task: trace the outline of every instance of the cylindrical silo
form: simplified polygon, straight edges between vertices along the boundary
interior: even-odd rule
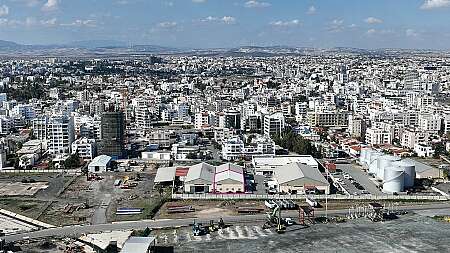
[[[392,166],[397,167],[404,172],[404,187],[408,188],[414,186],[414,181],[416,176],[415,167],[415,163],[411,161],[407,161],[403,160],[401,161],[400,161],[392,163]]]
[[[372,151],[370,155],[369,172],[373,174],[377,174],[377,170],[378,166],[377,164],[379,159],[382,155],[381,153],[374,151]]]
[[[403,168],[395,167],[387,167],[384,169],[384,173],[385,179],[383,183],[383,192],[390,193],[398,192],[402,192],[404,189],[404,173]]]
[[[367,157],[367,153],[368,149],[366,148],[362,148],[360,154],[360,158],[359,160],[361,165],[364,165],[366,162]]]
[[[378,166],[377,173],[377,177],[384,180],[384,173],[386,168],[391,167],[391,165],[392,163],[400,160],[400,159],[401,158],[390,155],[384,155],[380,157],[377,164]]]

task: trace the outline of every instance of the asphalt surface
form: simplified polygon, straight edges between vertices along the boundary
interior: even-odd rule
[[[377,187],[369,178],[368,174],[362,171],[359,167],[352,164],[337,164],[337,169],[339,169],[347,173],[366,190],[373,195],[383,195],[383,194]],[[346,181],[347,187],[349,187],[357,192],[359,192],[347,179]]]
[[[83,226],[78,225],[74,226],[68,226],[42,230],[14,235],[10,235],[5,237],[6,242],[12,242],[27,239],[32,239],[48,237],[78,237],[84,234],[118,230],[145,229],[146,227],[153,228],[168,228],[173,227],[188,226],[193,223],[194,219],[190,218],[191,219],[176,219],[154,220],[131,221],[108,224],[85,225]],[[406,206],[399,208],[408,211],[429,210],[440,210],[440,212],[446,212],[450,215],[450,203],[446,202],[447,203],[436,203],[418,206]],[[232,224],[250,222],[261,221],[265,220],[266,216],[265,214],[260,214],[256,215],[230,216],[222,217],[226,223]],[[329,210],[327,215],[344,215],[348,213],[348,209],[341,210]],[[298,211],[283,211],[283,217],[298,217]],[[207,224],[211,218],[216,220],[220,217],[213,217],[206,219],[197,219],[195,221]],[[316,215],[324,215],[324,211],[316,211]]]

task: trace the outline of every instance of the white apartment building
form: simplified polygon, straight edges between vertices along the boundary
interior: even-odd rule
[[[214,140],[219,143],[230,138],[234,135],[234,131],[232,129],[226,128],[214,128]]]
[[[153,113],[150,108],[149,105],[149,101],[145,100],[137,100],[135,106],[135,117],[136,125],[138,128],[146,130],[151,128],[152,119]]]
[[[71,149],[71,145],[74,140],[74,126],[73,117],[63,116],[57,115],[59,116],[46,116],[34,119],[32,123],[33,133],[38,139],[47,141],[47,146],[49,153],[53,155],[58,154],[69,154]]]
[[[194,117],[194,125],[195,129],[201,130],[202,129],[209,128],[210,126],[209,118],[209,114],[206,112],[199,112],[201,113],[196,113]]]
[[[361,117],[357,115],[351,114],[353,115],[349,115],[348,131],[351,136],[357,138],[364,137],[366,129],[366,124],[365,120]]]
[[[275,113],[271,115],[265,115],[264,118],[264,128],[263,132],[265,136],[270,137],[274,135],[281,135],[283,132],[285,128],[285,118],[283,114],[281,113]]]
[[[233,137],[223,142],[222,147],[222,157],[224,160],[231,161],[237,160],[244,157],[247,158],[252,158],[253,156],[268,155],[275,155],[275,143],[269,138],[259,138],[253,139],[251,143],[246,146],[243,141],[238,137]]]
[[[308,102],[296,102],[295,107],[295,111],[296,119],[299,123],[300,122],[305,119],[308,111]]]
[[[15,120],[11,118],[3,115],[2,115],[0,117],[0,134],[2,135],[6,135],[10,133],[11,129],[15,126],[14,121]]]
[[[401,146],[406,148],[413,149],[417,145],[415,144],[424,143],[428,143],[429,133],[412,129],[405,129],[402,133],[400,140]]]
[[[239,159],[243,155],[242,153],[244,149],[244,143],[239,137],[235,137],[227,140],[223,142],[222,147],[222,159],[229,161],[231,161]]]
[[[434,151],[432,147],[422,144],[416,144],[414,147],[414,152],[416,152],[418,157],[430,157],[434,155]]]
[[[420,130],[432,133],[438,133],[441,128],[441,118],[439,115],[429,114],[420,114],[419,117],[419,128]]]
[[[308,121],[309,125],[315,127],[348,127],[348,112],[344,111],[316,111],[314,112],[309,112],[307,113]]]
[[[382,129],[374,128],[367,128],[366,133],[365,140],[367,144],[372,145],[391,144],[392,142],[393,137],[391,133]]]
[[[89,139],[85,137],[75,140],[71,145],[71,153],[73,154],[78,153],[79,157],[86,160],[92,160],[96,155],[96,143],[95,139]]]

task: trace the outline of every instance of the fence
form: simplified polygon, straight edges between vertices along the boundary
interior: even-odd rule
[[[78,175],[82,174],[81,170],[79,169],[64,170],[62,169],[32,169],[28,170],[22,169],[0,169],[0,173],[18,174],[25,173],[64,173],[72,175]]]
[[[180,199],[185,200],[189,199],[194,200],[256,200],[277,199],[281,199],[304,200],[306,195],[288,195],[248,194],[172,194],[172,199]],[[415,195],[361,195],[355,196],[339,195],[333,194],[331,195],[312,195],[313,198],[317,200],[324,200],[328,197],[328,200],[406,200],[417,201],[424,200],[443,201],[450,200],[450,198],[445,196],[437,196]]]

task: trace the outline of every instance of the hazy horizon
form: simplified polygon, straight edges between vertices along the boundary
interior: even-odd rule
[[[450,0],[391,0],[369,1],[347,0],[307,0],[303,1],[245,0],[226,1],[216,0],[85,0],[74,1],[62,0],[0,0],[0,40],[11,41],[21,44],[36,45],[57,45],[90,40],[120,41],[128,45],[155,45],[182,48],[230,48],[242,46],[278,46],[323,48],[348,47],[367,49],[391,48],[412,49],[450,49],[450,28],[446,24],[450,23]]]

